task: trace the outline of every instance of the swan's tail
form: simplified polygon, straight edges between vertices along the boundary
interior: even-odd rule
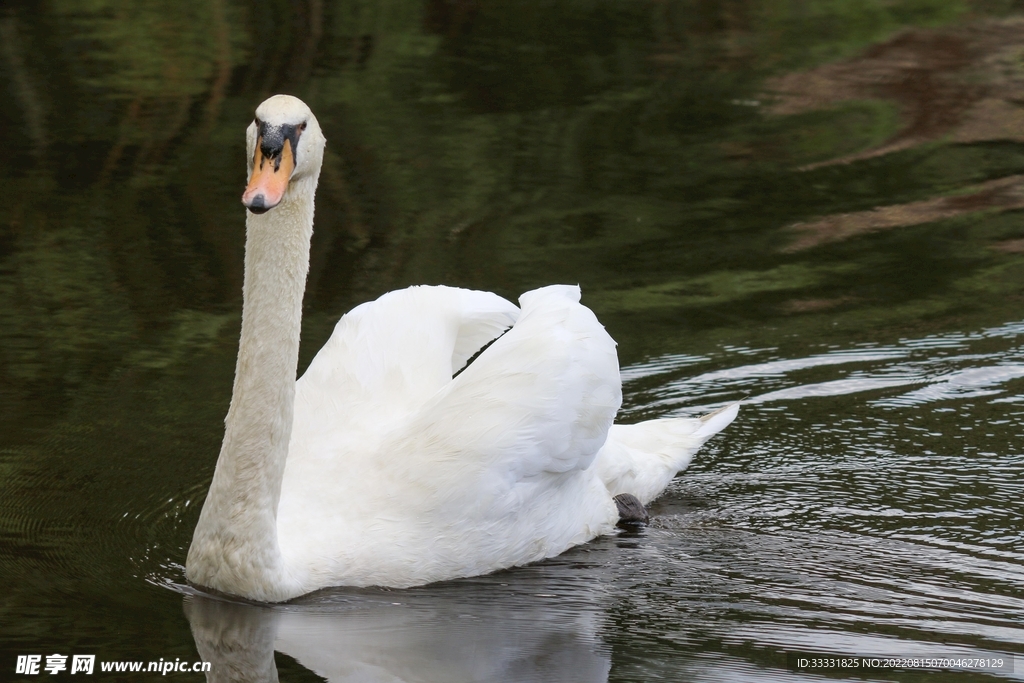
[[[595,464],[598,474],[613,496],[625,493],[634,495],[645,505],[662,493],[673,477],[688,466],[696,452],[707,440],[730,424],[738,413],[740,403],[735,403],[699,418],[675,418],[652,420],[633,425],[612,425],[607,441],[598,454]]]

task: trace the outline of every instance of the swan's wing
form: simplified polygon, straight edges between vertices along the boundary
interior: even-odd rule
[[[621,401],[621,388],[615,344],[590,310],[579,303],[579,287],[551,286],[524,294],[519,300],[523,310],[513,328],[497,340],[464,371],[423,406],[422,410],[384,444],[398,476],[428,483],[437,489],[437,496],[425,495],[422,500],[441,497],[445,504],[464,504],[476,508],[506,494],[522,483],[518,495],[527,495],[531,485],[538,491],[561,480],[555,475],[588,468],[603,444]]]
[[[329,340],[318,353],[296,385],[295,430],[330,433],[368,422],[379,431],[389,421],[403,419],[451,380],[453,372],[462,367],[470,356],[514,323],[520,312],[515,305],[492,293],[440,286],[418,286],[387,293],[375,301],[360,305],[341,318]]]
[[[360,367],[314,368],[311,378],[327,387],[339,377],[373,401],[392,396],[402,409],[388,408],[383,418],[359,405],[351,408],[362,418],[341,420],[336,408],[329,413],[297,410],[278,512],[281,548],[294,566],[311,567],[310,586],[334,582],[407,586],[458,576],[474,575],[555,555],[612,528],[618,515],[604,485],[589,467],[605,440],[622,398],[614,343],[590,311],[579,304],[579,288],[558,286],[527,293],[520,299],[523,309],[514,325],[453,380],[448,360],[445,383],[415,406],[395,391],[424,392],[429,386],[392,376],[417,370],[415,363],[377,358],[378,352],[348,344],[370,361],[379,363],[363,378]],[[427,355],[440,383],[438,352]],[[416,355],[415,343],[399,347]],[[311,416],[325,416],[300,427]],[[458,344],[446,346],[450,357]]]

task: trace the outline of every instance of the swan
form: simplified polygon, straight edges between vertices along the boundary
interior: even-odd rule
[[[262,602],[282,602],[325,587],[371,585],[400,588],[486,573],[547,558],[614,530],[620,521],[646,521],[645,505],[660,493],[706,440],[733,421],[738,404],[697,419],[659,419],[632,425],[612,425],[622,397],[615,343],[581,300],[578,286],[553,285],[525,293],[517,306],[495,294],[443,286],[417,286],[388,293],[345,314],[301,378],[296,380],[302,308],[314,214],[314,199],[326,140],[311,110],[296,97],[277,95],[260,104],[247,131],[248,185],[241,200],[247,209],[242,324],[233,388],[221,450],[186,559],[186,578],[195,586]]]

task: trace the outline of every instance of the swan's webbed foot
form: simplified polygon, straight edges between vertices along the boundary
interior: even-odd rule
[[[638,498],[631,494],[624,493],[616,496],[613,499],[618,509],[619,516],[619,520],[617,524],[620,528],[631,528],[642,525],[646,525],[649,521],[649,516],[645,508]]]

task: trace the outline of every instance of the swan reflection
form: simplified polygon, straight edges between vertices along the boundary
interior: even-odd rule
[[[605,682],[611,662],[597,634],[605,618],[591,591],[578,586],[549,586],[505,584],[488,577],[474,582],[456,582],[403,591],[367,590],[328,590],[285,605],[259,605],[193,593],[186,596],[184,606],[201,658],[212,663],[207,681],[273,682],[279,680],[273,652],[279,650],[331,683],[506,681],[542,681]]]

